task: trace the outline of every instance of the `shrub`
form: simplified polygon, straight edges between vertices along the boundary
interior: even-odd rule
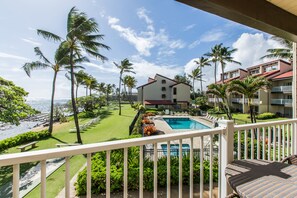
[[[106,171],[106,152],[101,152],[96,154],[92,158],[92,194],[105,193]],[[123,161],[123,150],[113,150],[111,153],[110,163],[111,163],[110,169],[111,185],[111,192],[115,192],[122,191],[123,185],[123,174],[124,170]],[[139,190],[139,147],[132,147],[128,149],[128,161],[129,165],[128,170],[128,190]],[[153,191],[153,175],[154,171],[153,166],[153,161],[145,157],[143,171],[144,190]],[[166,187],[167,181],[167,157],[163,157],[158,160],[158,187]],[[179,181],[179,161],[178,157],[171,157],[171,185],[177,185]],[[86,177],[87,173],[86,168],[79,173],[77,180],[76,187],[78,195],[86,195]],[[190,161],[189,156],[183,156],[183,184],[189,184],[189,163]],[[198,158],[194,158],[194,183],[199,183],[200,177],[200,164]],[[203,164],[204,168],[204,182],[209,183],[209,162],[205,160]],[[213,177],[214,181],[218,181],[218,164],[217,160],[214,160],[213,167]]]
[[[42,130],[44,131],[36,132],[29,132],[25,133],[12,137],[5,139],[0,141],[0,152],[1,152],[7,149],[23,144],[33,141],[34,141],[46,138],[51,136],[51,134],[46,130]]]
[[[142,134],[142,115],[140,114],[136,122],[132,131],[132,134]]]
[[[264,113],[263,113],[256,116],[257,119],[262,120],[270,119],[278,117],[276,115],[276,114],[268,112]]]

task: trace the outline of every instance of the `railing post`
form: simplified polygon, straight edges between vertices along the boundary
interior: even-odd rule
[[[221,138],[221,154],[220,159],[221,157],[220,164],[220,171],[221,169],[220,176],[220,197],[225,197],[232,192],[232,190],[230,186],[227,182],[225,175],[225,170],[228,164],[232,162],[234,159],[234,124],[233,120],[223,120],[219,121],[219,126],[225,127],[225,133],[222,134],[220,140]]]

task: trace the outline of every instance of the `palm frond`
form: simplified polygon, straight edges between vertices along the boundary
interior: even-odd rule
[[[35,47],[34,50],[36,55],[39,56],[40,59],[44,61],[44,62],[48,64],[52,64],[43,54],[39,47]]]
[[[50,32],[38,29],[37,30],[37,34],[42,36],[44,38],[48,40],[52,40],[56,42],[59,42],[63,40],[62,38],[57,35]]]
[[[31,71],[36,70],[42,69],[46,69],[50,67],[51,67],[51,66],[45,63],[43,63],[39,61],[34,61],[36,62],[26,63],[25,63],[23,67],[22,67],[26,73],[30,78],[31,74]]]

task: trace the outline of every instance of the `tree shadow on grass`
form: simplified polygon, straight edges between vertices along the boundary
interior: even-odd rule
[[[67,144],[69,142],[66,142],[57,138],[52,136],[51,138],[50,136],[50,138],[55,140],[61,143]]]
[[[100,119],[104,119],[110,116],[111,115],[113,114],[111,112],[107,110],[104,110],[100,112]]]

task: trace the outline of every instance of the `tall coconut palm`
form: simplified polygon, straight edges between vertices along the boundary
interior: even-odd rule
[[[132,104],[132,89],[136,87],[137,79],[136,81],[135,77],[127,75],[127,77],[126,75],[123,79],[125,85],[126,83],[126,85],[128,89],[130,103]]]
[[[109,105],[108,100],[109,102],[109,94],[112,94],[116,86],[114,85],[116,84],[107,84],[105,88],[106,94],[106,105],[108,106]]]
[[[293,42],[276,36],[272,36],[271,38],[276,41],[280,43],[283,47],[283,48],[268,49],[266,52],[268,54],[260,58],[262,59],[265,58],[279,58],[289,60],[291,63],[293,59]]]
[[[193,92],[194,100],[195,98],[195,88],[194,83],[195,85],[195,80],[201,79],[202,77],[202,76],[201,72],[200,67],[195,68],[197,69],[192,70],[191,74],[188,74],[188,75],[192,80]]]
[[[219,51],[218,62],[220,62],[221,66],[222,74],[222,82],[224,85],[224,72],[226,63],[233,63],[241,65],[241,63],[237,61],[233,60],[232,54],[238,50],[236,48],[232,49],[231,49],[228,47],[221,47]]]
[[[57,75],[62,69],[64,67],[69,64],[68,60],[69,61],[67,54],[67,50],[66,52],[64,48],[58,48],[55,53],[54,60],[54,62],[49,61],[49,59],[45,57],[40,48],[36,47],[34,49],[36,55],[40,58],[42,62],[38,61],[36,61],[29,63],[25,63],[23,67],[22,67],[26,73],[30,78],[31,74],[32,69],[33,70],[46,69],[51,68],[54,72],[54,74],[52,84],[51,105],[50,110],[49,129],[48,128],[49,133],[52,133],[53,129],[53,122],[54,102],[55,89],[56,83]]]
[[[229,105],[229,100],[228,102],[229,94],[229,84],[212,84],[208,86],[208,89],[207,93],[212,94],[216,96],[221,99],[222,107],[224,108],[222,108],[226,114],[229,120],[232,120],[232,114]]]
[[[271,85],[269,81],[265,78],[263,77],[259,77],[249,76],[242,80],[236,80],[232,81],[230,87],[230,91],[244,95],[248,100],[248,105],[250,112],[250,118],[252,123],[256,123],[256,119],[254,107],[253,100],[252,100],[256,94],[260,89],[265,89],[270,87]]]
[[[190,80],[185,73],[182,75],[176,75],[174,76],[174,80],[179,83],[183,83],[190,84]]]
[[[93,18],[88,18],[86,14],[78,11],[74,6],[68,14],[67,25],[67,33],[65,39],[57,35],[47,31],[41,30],[37,30],[37,33],[45,38],[45,39],[62,42],[61,46],[68,50],[69,56],[69,60],[71,79],[71,97],[74,119],[75,124],[77,133],[77,142],[82,144],[82,140],[80,135],[79,120],[78,122],[77,110],[74,91],[74,81],[75,77],[74,74],[75,58],[79,58],[82,57],[82,53],[83,51],[90,55],[95,57],[103,61],[107,60],[107,58],[99,53],[99,49],[103,48],[108,50],[111,48],[99,42],[98,41],[103,39],[104,35],[98,34],[99,30],[98,25]]]
[[[122,80],[122,75],[125,73],[136,73],[133,70],[133,66],[131,65],[133,65],[127,58],[123,60],[122,60],[120,64],[118,64],[114,62],[115,66],[120,70],[119,85],[119,115],[121,115],[121,85],[123,78]]]
[[[75,80],[75,87],[76,85],[75,96],[77,102],[78,93],[78,90],[79,86],[80,86],[84,84],[84,79],[89,75],[86,73],[82,70],[79,71],[75,73],[74,72]],[[69,79],[71,79],[70,77]]]
[[[86,87],[86,92],[86,96],[88,96],[88,92],[87,90],[89,90],[89,96],[93,95],[92,94],[92,90],[96,89],[98,83],[96,79],[91,75],[87,75],[87,77],[86,75],[83,82]]]
[[[204,68],[206,66],[210,66],[209,59],[202,56],[198,61],[196,60],[194,61],[200,69],[201,74],[200,81],[200,92],[203,93],[203,89],[202,80],[203,82],[202,75],[203,77],[202,68]]]
[[[210,60],[210,61],[214,63],[214,73],[215,83],[217,83],[217,77],[216,79],[217,71],[217,66],[219,59],[220,52],[223,44],[221,43],[219,44],[218,44],[211,48],[211,51],[205,54],[205,56],[208,56]]]

